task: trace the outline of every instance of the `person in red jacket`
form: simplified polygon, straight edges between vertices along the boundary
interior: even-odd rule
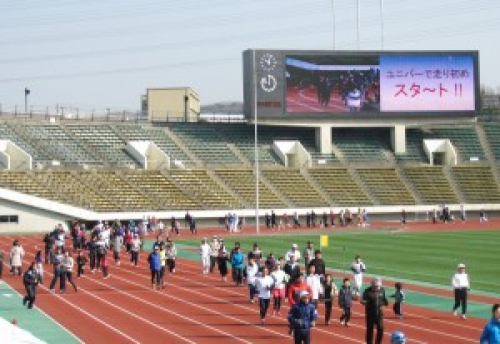
[[[307,291],[311,296],[312,294],[312,289],[305,281],[304,277],[301,273],[292,285],[291,283],[287,296],[290,306],[293,306],[297,301],[298,295],[300,291]]]

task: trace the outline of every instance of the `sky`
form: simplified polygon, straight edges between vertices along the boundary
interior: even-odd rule
[[[412,1],[390,0],[360,0],[359,43],[357,39],[357,0],[184,0],[26,0],[0,2],[0,105],[4,112],[24,105],[24,88],[30,88],[29,104],[36,112],[61,106],[85,111],[110,109],[115,110],[139,110],[141,96],[147,88],[188,86],[197,91],[203,104],[230,101],[243,101],[242,51],[250,48],[308,50],[358,50],[395,50],[479,50],[481,84],[500,92],[500,47],[498,35],[500,24],[500,0],[426,0]],[[383,21],[379,7],[383,1]]]

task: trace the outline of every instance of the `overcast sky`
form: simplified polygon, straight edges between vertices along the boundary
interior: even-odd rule
[[[329,50],[335,48],[339,50],[357,50],[356,31],[356,0],[184,0],[22,0],[0,2],[0,103],[5,111],[17,105],[24,108],[24,87],[31,88],[30,104],[37,109],[59,105],[77,107],[83,111],[93,109],[139,109],[140,96],[147,87],[192,86],[199,94],[203,104],[242,100],[242,51],[249,48],[309,49]],[[384,50],[480,50],[481,84],[497,90],[500,84],[500,29],[500,0],[422,0],[416,1],[384,0]],[[381,50],[381,33],[380,0],[361,0],[360,50]]]

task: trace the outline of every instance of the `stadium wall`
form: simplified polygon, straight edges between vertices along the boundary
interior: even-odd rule
[[[70,220],[76,219],[86,222],[125,220],[138,220],[153,216],[164,221],[167,225],[172,217],[183,219],[186,211],[149,211],[127,212],[99,213],[39,198],[0,188],[0,216],[18,216],[18,223],[12,223],[0,222],[0,233],[19,232],[46,232],[61,222],[67,229]],[[360,207],[367,210],[371,221],[399,221],[402,208],[406,211],[408,221],[420,221],[431,220],[434,208],[439,209],[440,205],[419,205],[409,206],[397,205],[395,206],[382,206]],[[231,209],[229,210],[210,210],[190,211],[191,215],[196,218],[198,226],[202,227],[222,225],[224,217],[229,211],[237,213],[239,217],[244,219],[245,225],[254,225],[255,209]],[[262,225],[264,221],[264,215],[274,210],[279,217],[284,213],[290,216],[296,211],[304,224],[305,215],[313,210],[316,214],[318,224],[323,212],[329,213],[332,208],[337,214],[340,209],[347,207],[333,206],[334,207],[316,208],[258,209]],[[465,204],[464,206],[469,218],[477,218],[478,211],[485,210],[489,216],[498,216],[500,212],[500,204]],[[448,205],[453,214],[458,217],[461,204]],[[358,207],[349,207],[352,213],[357,213]]]
[[[17,216],[18,222],[0,222],[0,233],[25,232],[46,232],[54,228],[57,224],[61,223],[66,228],[68,223],[71,219],[71,217],[35,207],[17,203],[4,199],[0,199],[0,217],[12,217]]]

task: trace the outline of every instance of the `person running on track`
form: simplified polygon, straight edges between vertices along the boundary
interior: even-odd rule
[[[73,280],[73,274],[74,260],[69,251],[68,249],[65,253],[62,263],[64,276],[63,281],[64,279],[64,283],[67,281],[72,285],[76,293],[77,291],[77,287]],[[66,289],[65,287],[64,290]]]
[[[281,305],[285,296],[285,286],[288,281],[289,277],[282,269],[280,265],[276,263],[275,270],[271,274],[272,279],[273,277],[274,283],[274,287],[272,291],[273,297],[273,315],[281,315],[280,311],[281,309]]]
[[[36,298],[37,291],[37,287],[40,281],[40,277],[38,273],[36,268],[36,264],[33,262],[23,276],[23,283],[26,290],[26,294],[23,299],[23,305],[27,305],[27,309],[32,309]]]
[[[259,298],[260,318],[262,326],[265,322],[265,320],[270,303],[271,291],[274,284],[274,280],[269,274],[268,268],[264,266],[262,269],[262,275],[255,280],[255,288]]]

